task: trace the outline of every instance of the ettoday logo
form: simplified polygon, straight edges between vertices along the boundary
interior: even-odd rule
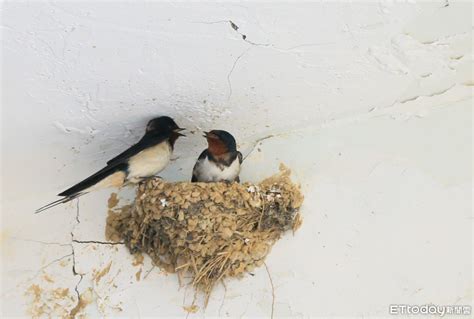
[[[472,309],[470,305],[435,305],[431,304],[423,305],[392,304],[389,307],[389,314],[392,315],[437,315],[441,317],[448,315],[471,315]]]

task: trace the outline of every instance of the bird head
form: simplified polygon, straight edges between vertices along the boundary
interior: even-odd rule
[[[175,134],[178,136],[186,136],[183,134],[178,132],[180,132],[184,130],[184,128],[180,128],[175,122],[173,119],[167,116],[162,116],[153,119],[149,121],[146,127],[146,133],[164,134],[167,135]]]
[[[208,145],[208,151],[213,155],[217,156],[236,151],[236,142],[234,138],[231,134],[226,131],[222,130],[213,130],[208,132],[204,132],[203,136],[207,139]]]
[[[162,116],[153,119],[149,121],[146,127],[146,131],[145,135],[164,136],[168,137],[171,144],[173,146],[176,140],[181,136],[186,136],[180,132],[186,129],[178,127],[173,119],[167,116]]]

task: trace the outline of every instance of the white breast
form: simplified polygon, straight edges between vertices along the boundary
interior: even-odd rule
[[[129,159],[129,163],[127,180],[133,183],[138,182],[141,178],[150,177],[157,174],[165,168],[169,162],[171,157],[172,150],[170,144],[167,142],[162,142],[162,143],[144,150],[133,156]]]
[[[229,181],[234,181],[240,172],[240,163],[238,158],[235,159],[230,166],[227,167],[223,166],[223,169],[205,157],[204,159],[199,162],[197,167],[196,174],[199,181],[206,182]]]

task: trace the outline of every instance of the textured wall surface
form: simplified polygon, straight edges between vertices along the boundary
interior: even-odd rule
[[[53,2],[3,3],[2,14],[2,220],[0,237],[2,253],[2,316],[85,314],[89,316],[185,316],[194,296],[191,289],[179,288],[177,279],[153,268],[148,257],[142,263],[135,261],[123,245],[105,242],[104,231],[108,191],[90,194],[77,201],[34,216],[32,212],[67,187],[93,172],[140,137],[147,119],[166,113],[182,125],[197,133],[177,142],[175,160],[161,175],[170,180],[188,179],[195,159],[206,144],[200,131],[222,127],[234,134],[245,156],[241,179],[256,181],[275,172],[281,161],[291,167],[306,196],[303,227],[276,244],[267,261],[274,289],[264,267],[240,280],[230,280],[215,290],[208,307],[188,316],[260,317],[277,316],[301,317],[330,315],[387,316],[389,304],[470,304],[472,300],[472,3],[445,0],[428,2],[270,3],[193,3]]]

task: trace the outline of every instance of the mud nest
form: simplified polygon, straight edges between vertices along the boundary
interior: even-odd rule
[[[209,295],[214,285],[223,278],[240,276],[262,265],[273,244],[287,230],[296,230],[301,223],[299,211],[303,198],[299,187],[290,181],[290,171],[282,166],[279,173],[257,184],[219,183],[193,183],[185,182],[169,183],[159,179],[151,179],[139,185],[134,204],[122,208],[121,213],[110,212],[107,221],[107,237],[111,240],[122,240],[133,253],[147,253],[156,265],[168,272],[177,272],[180,279],[183,274],[190,274],[194,286]]]

